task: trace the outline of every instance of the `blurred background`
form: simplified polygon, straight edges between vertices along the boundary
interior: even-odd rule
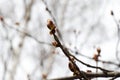
[[[71,53],[84,62],[92,65],[96,66],[96,61],[93,58],[95,53],[97,53],[96,49],[99,48],[101,49],[101,53],[99,58],[101,61],[97,63],[97,66],[110,70],[119,71],[120,69],[119,62],[120,64],[120,58],[119,49],[120,51],[119,41],[120,35],[119,37],[120,28],[119,30],[120,20],[120,0],[0,0],[0,80],[37,80],[52,79],[61,77],[65,77],[73,75],[71,71],[69,70],[68,65],[68,60],[61,50],[61,49],[53,47],[51,44],[54,40],[52,36],[49,33],[47,26],[47,20],[50,19],[54,22],[58,30],[58,35],[60,40],[68,49]],[[85,66],[79,63],[78,64],[79,68],[84,71],[89,70],[95,72],[96,70]],[[98,80],[108,80],[108,78],[98,78]],[[111,11],[115,12],[111,15]]]

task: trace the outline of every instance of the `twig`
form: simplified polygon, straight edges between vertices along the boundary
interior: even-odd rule
[[[84,54],[79,52],[79,50],[74,51],[69,48],[66,49],[68,49],[72,52],[76,54],[86,58],[89,59],[94,60],[94,59],[88,56],[84,55]],[[120,64],[114,62],[108,61],[106,61],[98,59],[98,62],[109,64],[110,64],[120,67]]]
[[[9,27],[8,28],[16,30],[16,31],[25,35],[33,39],[40,44],[45,44],[51,46],[52,46],[52,44],[42,41],[40,41],[36,38],[30,34],[26,32],[25,32],[13,27],[10,25],[6,23],[3,24]]]
[[[118,55],[119,53],[118,49],[120,41],[120,27],[116,19],[115,18],[114,13],[115,12],[111,11],[111,16],[112,14],[113,19],[115,22],[117,26],[117,33],[118,39],[116,45],[116,57],[120,64],[120,60]]]
[[[48,4],[44,1],[46,0],[42,0],[46,7],[46,11],[49,13],[53,20],[56,26],[58,27],[58,25],[55,17],[47,5]],[[57,29],[57,32],[59,37],[63,42],[63,39],[61,33],[59,29]]]
[[[107,70],[100,67],[93,66],[86,63],[85,63],[74,56],[72,55],[77,61],[88,67],[95,68],[95,69],[99,69],[104,72],[106,73],[107,72],[113,72],[111,70]]]

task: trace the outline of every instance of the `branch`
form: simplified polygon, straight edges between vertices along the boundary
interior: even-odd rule
[[[52,44],[56,47],[60,47],[64,54],[69,60],[70,61],[69,66],[70,70],[76,75],[81,75],[83,79],[84,78],[86,80],[88,80],[88,78],[87,78],[85,73],[81,71],[80,70],[79,68],[74,61],[76,60],[77,61],[83,64],[83,65],[87,65],[85,66],[97,69],[101,69],[99,70],[103,71],[103,73],[107,75],[109,73],[107,72],[112,72],[112,71],[104,69],[100,67],[93,66],[83,62],[83,61],[80,60],[70,53],[66,47],[62,45],[55,33],[56,31],[56,27],[52,21],[48,19],[47,27],[50,29],[50,34],[53,35],[54,38],[56,42],[55,42]],[[80,79],[82,78],[80,77],[79,77]]]
[[[79,50],[74,51],[69,48],[66,49],[68,49],[72,52],[76,54],[86,58],[88,59],[95,60],[93,58],[85,55],[80,52],[79,51]],[[120,67],[120,64],[118,63],[117,63],[110,61],[106,61],[98,59],[99,60],[97,61],[102,63],[114,65]]]
[[[75,55],[69,54],[71,53],[67,50],[68,49],[64,47],[61,43],[58,38],[55,34],[54,32],[53,34],[54,38],[58,44],[60,48],[61,48],[63,52],[68,58],[70,61],[70,56],[71,56],[76,60],[84,65],[86,65],[88,67],[99,69],[103,71],[104,72],[112,72],[109,70],[103,69],[103,68],[90,65],[86,63],[85,63],[74,56]]]
[[[114,78],[120,77],[120,72],[108,72],[108,74],[100,73],[85,73],[85,74],[88,78],[92,78],[103,77],[107,77],[105,78],[110,77],[116,77]],[[52,79],[48,79],[51,80],[69,80],[80,79],[78,78],[82,76],[80,75],[78,76],[73,76],[60,78]]]
[[[74,59],[69,52],[61,43],[55,33],[56,31],[56,27],[54,23],[50,20],[48,20],[47,26],[50,30],[50,34],[53,35],[54,39],[55,39],[56,43],[52,44],[55,45],[53,46],[60,47],[64,54],[69,60],[69,66],[70,70],[75,74],[73,75],[82,75],[82,78],[86,79],[84,80],[89,80],[83,72],[81,72],[79,68],[76,64],[74,60]],[[81,78],[78,79],[83,80]]]

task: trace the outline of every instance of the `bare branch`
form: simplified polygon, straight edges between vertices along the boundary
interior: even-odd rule
[[[108,72],[108,74],[100,73],[85,73],[88,78],[94,78],[107,77],[105,78],[110,77],[115,77],[116,75],[116,79],[118,77],[120,77],[120,72]],[[52,79],[48,79],[51,80],[69,80],[80,79],[78,78],[83,76],[80,75],[78,76],[73,76],[60,78]],[[113,79],[112,78],[112,80],[113,80]]]
[[[101,69],[99,70],[103,71],[104,74],[108,74],[108,72],[113,72],[109,70],[107,70],[97,66],[93,66],[84,62],[80,60],[70,53],[66,47],[62,45],[55,33],[56,31],[56,27],[52,21],[50,20],[48,20],[48,22],[47,26],[50,30],[50,34],[53,35],[54,38],[57,43],[53,46],[57,47],[60,47],[63,52],[65,55],[69,60],[72,64],[73,65],[75,66],[76,70],[76,71],[72,70],[72,73],[73,71],[75,75],[83,75],[81,76],[87,80],[89,79],[85,76],[87,75],[83,73],[85,72],[80,71],[79,67],[77,66],[73,59],[74,59],[86,66],[89,67],[97,69]],[[78,73],[75,72],[77,71]],[[56,45],[57,45],[58,46],[56,46]],[[71,57],[72,57],[72,58],[71,59]],[[71,69],[71,68],[70,67],[70,69]],[[81,78],[80,77],[80,79],[81,79]]]

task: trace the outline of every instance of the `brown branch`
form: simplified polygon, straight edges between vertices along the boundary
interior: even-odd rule
[[[108,72],[108,74],[100,73],[83,73],[89,78],[93,78],[104,77],[108,78],[106,77],[113,77],[117,78],[120,77],[120,72]],[[78,76],[73,76],[60,78],[52,79],[48,79],[51,80],[69,80],[80,79],[78,78],[83,76],[80,75]]]
[[[56,31],[56,27],[52,21],[50,20],[48,20],[47,26],[50,30],[50,34],[53,35],[54,38],[57,43],[52,44],[56,47],[60,47],[66,57],[69,59],[70,63],[72,63],[70,66],[72,65],[73,68],[75,68],[75,70],[70,68],[71,71],[74,72],[75,75],[81,75],[83,79],[84,78],[86,80],[87,80],[89,79],[85,76],[87,75],[83,73],[85,72],[80,71],[79,67],[77,66],[73,59],[74,59],[86,66],[89,67],[97,69],[101,69],[99,70],[103,71],[103,73],[107,75],[109,73],[107,72],[112,72],[112,71],[104,69],[103,68],[90,65],[80,60],[70,53],[66,47],[62,45],[55,33]],[[79,77],[80,79],[82,78],[80,77]],[[76,72],[77,70],[77,74]]]
[[[79,67],[75,64],[71,58],[71,55],[68,50],[64,47],[63,46],[60,42],[58,38],[55,34],[53,34],[54,38],[63,52],[66,56],[72,63],[76,68],[76,70],[80,73],[76,74],[75,72],[76,75],[81,74],[83,77],[84,78],[87,80],[88,80],[86,76],[83,72],[80,71]]]
[[[56,31],[56,27],[54,23],[50,20],[48,19],[47,27],[50,29],[50,34],[53,35],[54,38],[57,43],[58,44],[53,45],[59,47],[60,47],[63,52],[65,55],[69,60],[72,65],[72,71],[70,67],[70,69],[74,74],[75,75],[82,75],[82,76],[85,80],[89,80],[83,72],[81,72],[79,68],[74,61],[73,58],[69,52],[61,43],[55,33]],[[78,79],[83,80],[81,78]]]
[[[59,46],[67,57],[69,58],[67,59],[70,59],[70,55],[71,56],[79,62],[82,63],[82,64],[87,66],[88,67],[99,69],[106,73],[107,72],[112,72],[109,70],[103,69],[103,68],[90,65],[80,60],[73,55],[71,54],[70,53],[67,49],[67,48],[64,47],[60,42],[58,38],[55,34],[53,34],[54,38],[59,45]]]
[[[57,43],[53,44],[54,46],[59,47],[60,47],[63,52],[65,55],[69,60],[71,64],[70,66],[72,65],[72,70],[71,67],[70,68],[71,71],[74,72],[75,75],[82,75],[82,77],[86,80],[90,80],[85,76],[87,75],[83,73],[85,72],[80,71],[79,67],[77,66],[73,59],[74,59],[83,64],[89,67],[99,69],[103,71],[105,75],[106,74],[109,74],[106,72],[111,72],[111,71],[104,69],[100,67],[93,66],[83,62],[75,57],[74,55],[70,54],[70,53],[66,47],[62,45],[55,33],[56,29],[56,27],[52,21],[50,20],[48,20],[47,26],[50,30],[50,34],[53,35],[54,38]],[[81,77],[78,78],[81,79]],[[71,57],[72,57],[72,58],[71,59]],[[74,68],[75,68],[75,69],[74,70]]]

